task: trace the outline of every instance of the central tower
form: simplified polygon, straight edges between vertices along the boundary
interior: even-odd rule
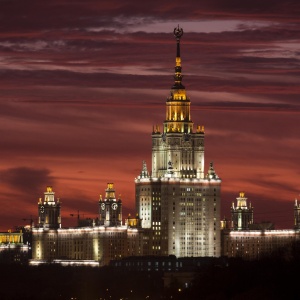
[[[190,100],[182,83],[182,72],[180,50],[180,39],[183,34],[183,30],[178,27],[174,29],[174,34],[176,39],[177,45],[174,80],[174,84],[171,89],[170,94],[166,102],[166,118],[163,127],[163,132],[161,133],[158,125],[155,126],[152,135],[152,176],[157,177],[166,176],[180,178],[204,178],[204,126],[197,126],[196,133],[193,133],[193,124],[190,113]]]
[[[220,191],[221,181],[214,171],[213,163],[211,162],[207,175],[204,175],[204,126],[198,125],[195,132],[190,112],[190,100],[182,83],[182,71],[180,49],[180,41],[184,31],[179,26],[173,30],[176,41],[176,53],[174,83],[171,89],[170,94],[166,101],[166,118],[163,123],[163,129],[161,133],[159,125],[153,126],[152,139],[152,170],[150,174],[144,161],[141,173],[135,180],[137,210],[142,221],[142,226],[148,241],[145,246],[144,252],[153,255],[174,255],[178,257],[191,256],[220,256]]]
[[[171,90],[171,95],[167,98],[166,109],[166,119],[164,123],[164,133],[168,133],[175,132],[184,133],[188,134],[193,131],[193,124],[190,118],[190,101],[186,94],[185,88],[182,84],[181,64],[180,49],[180,39],[183,34],[183,30],[178,27],[174,29],[174,34],[176,38],[177,44],[176,63],[175,67],[174,84]]]

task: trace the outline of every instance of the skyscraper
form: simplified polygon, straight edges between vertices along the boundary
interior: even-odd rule
[[[217,175],[211,161],[206,176],[204,170],[204,126],[198,126],[195,131],[190,112],[190,100],[182,83],[180,47],[180,40],[184,31],[179,26],[173,30],[177,44],[174,82],[166,102],[166,118],[161,132],[158,125],[153,126],[152,139],[152,169],[149,174],[145,160],[140,174],[135,180],[137,217],[127,217],[124,226],[122,220],[122,199],[116,198],[113,183],[108,183],[104,200],[100,195],[99,206],[99,218],[90,222],[78,222],[78,228],[61,228],[60,199],[55,199],[53,189],[49,186],[44,194],[44,200],[40,199],[38,203],[39,215],[38,226],[32,229],[33,237],[33,257],[32,264],[37,264],[44,261],[78,261],[97,263],[101,266],[108,264],[111,259],[119,259],[129,256],[154,255],[175,255],[179,257],[196,257],[205,256],[218,257],[221,253],[220,220],[220,196],[221,180]]]
[[[144,253],[155,255],[174,255],[178,257],[201,256],[220,256],[220,196],[221,180],[217,175],[211,162],[207,174],[204,173],[204,126],[197,125],[195,132],[190,112],[190,100],[182,83],[182,73],[180,49],[180,41],[184,31],[179,26],[173,30],[176,41],[176,53],[174,83],[171,89],[170,94],[166,101],[166,118],[163,123],[162,132],[157,124],[153,127],[152,138],[152,169],[149,174],[145,160],[140,175],[135,179],[136,199],[136,207],[142,222],[145,235],[148,239],[145,244],[146,249]]]

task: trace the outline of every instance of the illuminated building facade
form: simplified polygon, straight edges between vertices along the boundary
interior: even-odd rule
[[[249,207],[247,203],[247,199],[244,192],[240,192],[239,197],[235,199],[237,200],[237,204],[235,207],[234,203],[232,203],[231,214],[232,218],[233,226],[236,230],[247,230],[252,223],[253,225],[253,209],[250,202]]]
[[[122,199],[115,199],[115,190],[112,183],[108,183],[105,199],[100,196],[99,205],[99,217],[86,226],[73,228],[61,228],[60,207],[59,199],[55,199],[53,191],[51,187],[47,187],[43,202],[40,198],[38,205],[39,209],[39,222],[38,226],[32,229],[33,246],[31,264],[35,264],[52,261],[53,262],[58,261],[66,263],[68,261],[77,264],[89,262],[95,266],[95,262],[100,266],[106,265],[113,259],[118,259],[133,255],[143,255],[142,249],[143,231],[140,227],[140,220],[138,217],[132,218],[129,216],[124,225],[122,225]],[[49,219],[47,216],[47,198],[51,203],[51,210],[49,210]],[[44,209],[40,208],[44,205]]]
[[[152,134],[152,171],[149,175],[145,161],[140,175],[135,180],[137,217],[133,218],[129,217],[122,226],[122,200],[116,198],[112,182],[107,185],[105,200],[100,195],[99,206],[99,217],[86,225],[82,224],[76,228],[61,228],[61,204],[50,186],[44,194],[44,199],[40,198],[38,203],[39,219],[37,226],[32,229],[33,237],[33,258],[32,263],[44,261],[70,260],[99,262],[99,265],[107,265],[110,260],[114,260],[129,256],[150,255],[175,255],[179,257],[217,257],[221,255],[220,242],[220,191],[221,181],[214,169],[212,162],[206,175],[204,171],[204,126],[198,126],[195,132],[190,112],[190,100],[182,83],[180,47],[180,41],[183,31],[178,27],[173,30],[177,43],[174,83],[166,103],[166,116],[161,133],[158,125],[154,126]]]
[[[21,263],[27,260],[28,258],[28,254],[30,249],[30,245],[28,243],[24,243],[23,237],[23,233],[20,229],[20,231],[13,232],[10,230],[7,232],[0,232],[0,261],[4,261],[6,263]]]
[[[250,260],[258,259],[271,254],[281,249],[291,247],[300,240],[300,219],[299,217],[300,207],[295,199],[294,214],[295,224],[294,229],[274,230],[273,224],[269,223],[263,223],[257,224],[253,222],[253,206],[247,204],[247,198],[245,197],[245,193],[242,192],[237,199],[237,203],[235,207],[232,203],[231,214],[231,221],[223,220],[221,223],[222,256],[233,257],[239,257]]]
[[[113,184],[109,182],[106,192],[106,196],[104,200],[102,200],[102,196],[100,196],[99,205],[99,207],[100,225],[109,226],[120,226],[122,223],[122,202],[120,198],[117,201],[115,195],[115,191],[113,188]]]
[[[177,48],[175,66],[174,84],[171,89],[170,95],[166,101],[166,118],[163,124],[162,132],[157,124],[153,127],[152,138],[152,169],[150,174],[144,161],[140,175],[135,179],[136,199],[136,208],[141,219],[145,237],[145,245],[144,252],[148,255],[175,255],[179,257],[189,257],[206,256],[217,257],[221,255],[220,240],[220,193],[221,181],[214,169],[212,162],[206,175],[204,171],[204,126],[198,125],[195,132],[190,112],[190,100],[182,83],[180,47],[180,40],[183,33],[182,29],[178,27],[173,30],[177,43]]]
[[[61,218],[60,207],[61,207],[59,198],[55,200],[55,194],[52,189],[53,188],[48,186],[46,192],[44,192],[44,199],[40,198],[38,204],[38,226],[46,229],[47,228],[60,228],[61,226]]]
[[[254,224],[253,220],[253,207],[248,203],[244,192],[240,193],[236,204],[232,204],[230,222],[220,219],[221,193],[221,180],[216,173],[212,161],[206,174],[204,168],[204,126],[197,125],[195,131],[190,111],[191,102],[182,83],[180,44],[183,31],[178,27],[173,30],[177,44],[175,66],[174,84],[166,101],[166,113],[162,129],[157,125],[153,126],[152,139],[152,155],[151,172],[149,172],[145,161],[143,161],[142,170],[135,180],[135,194],[137,217],[127,217],[123,226],[122,221],[122,199],[116,198],[113,184],[109,182],[104,200],[100,195],[98,206],[98,219],[80,222],[76,228],[61,228],[60,200],[56,199],[52,188],[48,187],[43,198],[38,201],[39,219],[37,226],[32,229],[33,239],[32,264],[48,261],[70,263],[89,263],[100,266],[107,265],[112,260],[117,260],[131,256],[165,256],[174,255],[179,258],[188,257],[241,257],[247,259],[255,259],[297,242],[300,236],[300,206],[295,200],[294,211],[294,230],[274,230],[271,223]]]

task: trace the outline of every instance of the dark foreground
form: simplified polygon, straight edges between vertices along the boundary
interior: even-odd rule
[[[0,264],[0,300],[7,300],[51,300],[64,300],[68,299],[87,300],[101,299],[105,300],[134,299],[138,300],[147,299],[222,299],[265,299],[300,299],[298,274],[300,269],[300,258],[289,258],[277,256],[259,261],[249,262],[238,260],[231,260],[227,266],[208,266],[197,270],[191,283],[187,288],[181,286],[175,277],[168,287],[164,287],[163,272],[154,271],[150,272],[116,271],[110,267],[99,268],[85,267],[64,267],[57,265],[47,265],[36,267],[30,267],[26,265]]]

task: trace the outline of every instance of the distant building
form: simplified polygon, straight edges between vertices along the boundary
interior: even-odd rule
[[[84,266],[88,260],[94,266],[96,261],[99,266],[107,265],[112,259],[119,259],[133,255],[143,255],[143,231],[140,227],[140,221],[138,217],[134,218],[130,217],[126,220],[126,225],[122,225],[122,200],[115,197],[115,191],[113,183],[108,183],[105,199],[100,196],[99,205],[99,218],[90,222],[87,222],[87,226],[72,228],[61,228],[60,203],[59,199],[55,199],[55,194],[50,186],[44,194],[44,199],[40,199],[38,204],[39,210],[39,223],[32,230],[33,247],[31,264],[36,264],[46,262],[61,262],[79,265],[81,261]]]
[[[38,206],[38,227],[45,229],[50,229],[61,228],[61,210],[60,212],[61,205],[60,200],[59,198],[55,199],[55,194],[52,188],[53,187],[48,186],[46,191],[44,194],[44,199],[40,198],[39,197]]]
[[[28,243],[24,243],[23,238],[23,234],[22,230],[13,232],[10,230],[7,232],[0,232],[0,262],[5,263],[23,263],[27,262],[29,257],[28,256],[30,248],[30,247]]]
[[[247,199],[242,191],[237,199],[237,205],[232,204],[231,213],[231,221],[225,220],[221,222],[222,231],[221,232],[221,240],[222,256],[231,257],[239,257],[250,260],[258,259],[272,254],[281,249],[291,247],[300,240],[300,220],[299,216],[300,206],[298,205],[296,199],[294,208],[295,224],[294,229],[278,230],[274,230],[274,225],[271,223],[265,223],[255,224],[253,221],[253,207],[247,203]]]

